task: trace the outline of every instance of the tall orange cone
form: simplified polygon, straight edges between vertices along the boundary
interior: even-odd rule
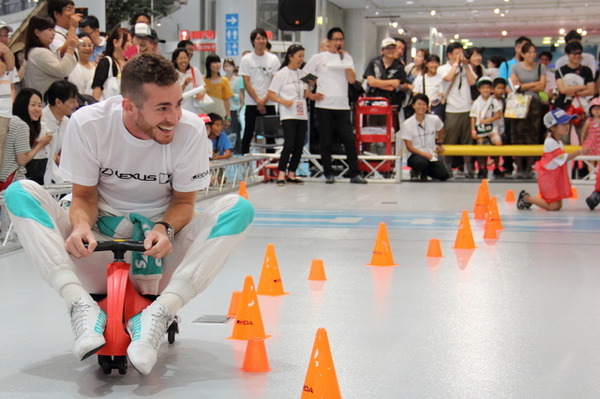
[[[231,297],[230,304],[227,316],[230,317],[236,317],[238,309],[240,305],[242,296],[242,291],[234,291]]]
[[[496,197],[491,197],[490,205],[489,207],[488,214],[490,217],[490,221],[496,229],[503,230],[501,219],[498,208],[497,201]],[[486,219],[486,224],[487,222],[487,217]]]
[[[474,207],[474,218],[478,220],[484,220],[485,216],[488,211],[489,204],[490,200],[489,190],[488,186],[487,179],[483,179],[479,187]]]
[[[442,254],[441,247],[439,239],[430,239],[429,244],[429,245],[426,257],[442,257]]]
[[[456,238],[454,247],[452,248],[459,249],[472,249],[476,248],[473,237],[472,231],[470,225],[469,218],[467,210],[463,211],[459,227]]]
[[[249,199],[248,196],[247,190],[246,183],[245,181],[241,181],[240,184],[238,194],[246,199]]]
[[[385,223],[380,223],[372,256],[370,264],[367,266],[398,266],[394,262],[390,244]]]
[[[266,372],[271,371],[266,351],[265,343],[263,338],[252,338],[247,341],[247,345],[243,365],[241,370],[247,372]]]
[[[492,219],[491,212],[487,214],[487,216],[484,228],[484,234],[483,238],[487,240],[496,240],[499,238],[498,237],[495,224],[493,220]]]
[[[514,202],[516,201],[515,196],[515,194],[513,190],[507,190],[506,193],[505,198],[505,202]]]
[[[576,187],[572,187],[572,196],[569,198],[573,199],[577,199],[579,198],[578,195],[578,191]]]
[[[308,369],[303,388],[301,399],[340,399],[342,398],[336,374],[326,330],[320,327],[317,331],[315,341],[313,347]]]
[[[251,338],[267,338],[271,336],[265,334],[262,318],[252,276],[246,276],[240,305],[238,309],[232,335],[227,339],[247,340]]]
[[[276,296],[289,294],[290,293],[284,292],[282,280],[280,274],[274,246],[273,244],[268,244],[263,263],[263,266],[258,287],[257,294],[262,295]]]
[[[310,270],[308,280],[315,281],[325,281],[327,280],[324,267],[323,261],[319,259],[316,259],[312,261]]]

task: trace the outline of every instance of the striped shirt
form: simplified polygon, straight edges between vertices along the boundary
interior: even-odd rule
[[[24,166],[18,166],[16,159],[16,155],[26,153],[31,150],[29,143],[29,134],[30,136],[29,126],[21,119],[17,116],[13,116],[9,124],[4,155],[0,172],[0,181],[5,181],[14,171],[18,169],[15,179],[16,180],[25,178],[26,170]]]

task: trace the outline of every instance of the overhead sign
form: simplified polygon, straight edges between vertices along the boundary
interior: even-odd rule
[[[225,50],[226,56],[239,56],[239,14],[235,13],[230,14],[225,14]]]
[[[205,30],[201,31],[197,30],[195,31],[181,30],[179,34],[180,40],[191,40],[194,45],[194,51],[212,52],[216,52],[216,34],[214,30]]]

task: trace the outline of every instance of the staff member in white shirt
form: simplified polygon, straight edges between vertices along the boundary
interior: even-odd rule
[[[245,127],[242,142],[242,154],[249,153],[250,144],[254,135],[255,125],[257,117],[265,115],[275,115],[275,103],[267,99],[267,93],[272,79],[280,65],[279,59],[273,54],[267,51],[267,47],[268,39],[265,30],[260,27],[251,32],[250,38],[254,51],[248,54],[242,58],[239,71],[239,75],[243,77],[246,94]]]
[[[333,184],[335,180],[331,157],[333,132],[337,131],[341,138],[345,148],[351,183],[366,184],[367,182],[360,174],[353,130],[350,120],[350,109],[348,95],[348,84],[353,84],[356,80],[352,56],[344,50],[344,34],[341,28],[335,27],[330,29],[327,35],[328,41],[328,50],[314,55],[303,68],[305,72],[318,76],[317,89],[318,94],[322,94],[322,98],[316,102],[315,110],[318,125],[321,159],[327,184]]]

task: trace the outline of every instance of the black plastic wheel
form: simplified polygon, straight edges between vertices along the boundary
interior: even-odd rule
[[[168,337],[168,343],[172,345],[175,341],[175,335],[179,333],[178,325],[178,321],[173,321],[171,325],[169,326],[167,330]]]
[[[99,364],[102,369],[103,373],[106,375],[111,374],[112,370],[112,361],[111,356],[98,355],[98,360]]]
[[[117,368],[120,375],[125,375],[127,372],[127,368],[128,366],[127,361],[127,357],[125,356],[115,356],[113,362],[113,368]]]

